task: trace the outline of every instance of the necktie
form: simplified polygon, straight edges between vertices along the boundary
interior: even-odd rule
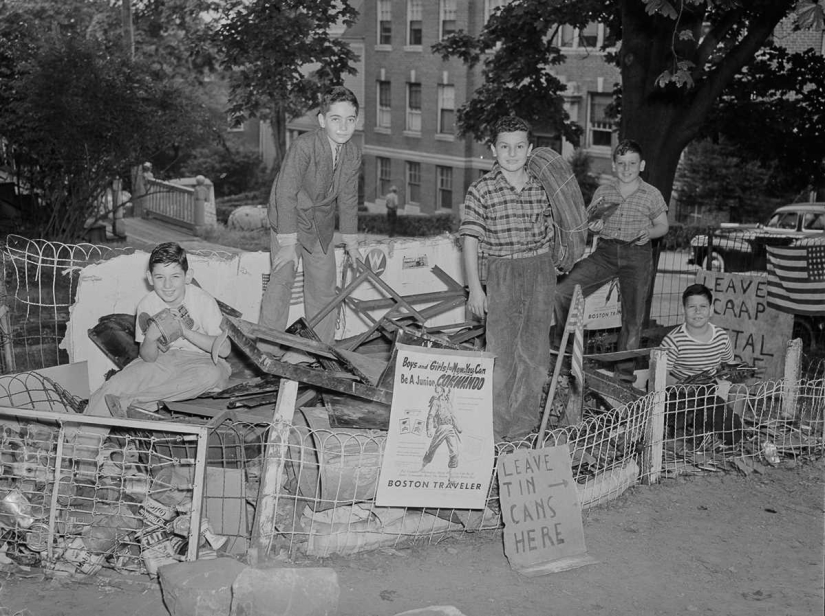
[[[335,144],[334,152],[333,157],[333,170],[337,169],[338,163],[340,159],[340,153],[342,146],[342,144]]]

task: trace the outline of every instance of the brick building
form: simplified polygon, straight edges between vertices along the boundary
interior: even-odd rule
[[[364,196],[367,203],[383,204],[383,198],[393,185],[398,186],[400,203],[408,213],[457,212],[469,185],[490,168],[492,161],[488,147],[471,139],[458,138],[455,127],[456,111],[481,84],[481,68],[469,69],[458,59],[443,60],[431,51],[432,44],[458,29],[477,35],[492,11],[507,0],[480,0],[469,2],[454,0],[374,0],[362,3],[359,27],[363,35],[364,63],[363,115],[364,119]],[[572,118],[585,128],[582,144],[594,158],[594,172],[608,171],[613,129],[602,113],[610,101],[613,84],[619,80],[618,70],[604,62],[603,55],[596,51],[602,40],[603,28],[595,23],[585,31],[562,30],[560,44],[567,52],[569,61],[557,68],[557,76],[567,84],[566,106]],[[548,145],[571,155],[573,146],[536,126],[536,145]]]
[[[357,76],[347,78],[344,83],[357,94],[362,106],[356,138],[362,145],[364,157],[361,192],[365,203],[381,208],[391,186],[398,186],[400,204],[404,213],[458,212],[468,186],[493,165],[488,146],[456,136],[456,111],[481,83],[481,68],[468,69],[459,59],[444,61],[430,50],[433,44],[449,33],[460,29],[478,35],[491,12],[508,0],[431,0],[368,0],[357,6],[361,14],[357,25],[337,32],[360,56]],[[572,119],[585,128],[581,145],[592,155],[594,173],[609,172],[610,146],[615,140],[611,123],[603,116],[615,82],[619,81],[619,70],[607,64],[598,49],[605,31],[600,25],[594,24],[583,31],[563,28],[558,44],[567,52],[568,61],[555,69],[558,77],[567,84],[566,107]],[[536,145],[548,145],[570,156],[575,146],[536,127]],[[288,142],[303,132],[318,127],[313,113],[288,122]],[[265,131],[260,141],[266,164],[272,163],[265,149],[272,133]]]

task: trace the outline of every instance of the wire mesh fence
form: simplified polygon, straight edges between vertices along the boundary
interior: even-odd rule
[[[213,554],[215,548],[242,556],[254,543],[272,555],[324,557],[384,547],[434,542],[450,534],[501,529],[500,504],[495,466],[492,471],[484,510],[381,507],[374,503],[387,436],[384,431],[320,428],[316,425],[324,407],[303,409],[290,425],[228,421],[207,429],[202,421],[175,422],[177,433],[168,433],[171,422],[131,422],[125,427],[112,419],[106,426],[107,436],[94,447],[80,447],[96,432],[91,425],[72,433],[66,426],[74,417],[63,393],[30,374],[12,379],[11,383],[26,382],[32,406],[52,406],[45,413],[0,409],[3,501],[0,516],[3,539],[20,562],[89,574],[104,566],[126,571],[154,573],[158,564]],[[825,380],[795,383],[765,382],[741,387],[722,400],[712,386],[678,387],[644,396],[632,404],[607,411],[593,411],[579,424],[550,431],[541,446],[567,446],[581,506],[585,509],[613,500],[633,485],[681,474],[730,471],[746,473],[779,464],[783,458],[821,457],[825,440]],[[281,469],[279,485],[272,495],[274,515],[271,527],[259,528],[262,473],[272,464]],[[536,446],[533,439],[497,445],[497,457],[519,448]],[[285,448],[268,448],[271,429],[284,430]],[[788,394],[797,399],[792,415],[783,411]],[[203,523],[204,534],[192,540],[191,529]],[[204,494],[202,510],[192,507],[199,493]],[[5,396],[21,406],[26,401],[6,391]],[[657,411],[664,415],[661,424],[651,420]]]
[[[201,534],[211,530],[200,522],[203,485],[198,479],[205,464],[206,433],[203,427],[160,424],[154,422],[105,420],[84,417],[73,412],[73,400],[49,379],[31,372],[0,382],[0,401],[12,400],[15,406],[0,406],[0,543],[6,556],[21,565],[36,566],[57,572],[93,575],[104,567],[126,572],[155,574],[159,565],[196,558]],[[187,457],[177,457],[179,443],[187,444]],[[26,384],[27,397],[18,391],[21,384]]]
[[[67,353],[59,349],[76,291],[79,271],[87,264],[115,257],[119,251],[87,245],[69,246],[10,238],[2,249],[4,271],[0,320],[2,372],[11,373],[0,384],[0,534],[0,545],[21,562],[38,563],[56,570],[93,573],[101,567],[151,574],[159,563],[223,553],[243,555],[255,545],[274,555],[322,557],[420,542],[427,543],[458,533],[493,531],[501,528],[500,501],[494,465],[484,510],[381,507],[374,502],[386,443],[386,431],[339,429],[324,425],[325,408],[301,408],[290,425],[227,420],[215,425],[189,417],[164,422],[80,420],[84,402],[50,379],[28,370],[68,363]],[[808,358],[806,376],[798,381],[769,381],[731,386],[681,386],[646,395],[620,408],[586,408],[583,422],[548,432],[542,446],[567,446],[583,509],[610,501],[635,484],[681,474],[733,471],[747,474],[786,459],[822,455],[825,436],[825,372],[822,359]],[[658,280],[654,297],[661,319],[679,319],[672,314],[687,272],[664,274],[683,277]],[[272,465],[280,469],[276,489],[269,495],[262,490],[262,476]],[[607,333],[591,332],[591,349],[612,350]],[[496,456],[535,445],[535,441],[497,444]],[[261,502],[272,502],[272,524],[261,528]],[[274,429],[283,435],[283,447],[270,447]]]

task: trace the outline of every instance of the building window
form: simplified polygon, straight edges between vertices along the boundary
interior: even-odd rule
[[[508,4],[509,0],[484,0],[485,4],[484,22],[486,24],[492,14],[496,9],[504,6]]]
[[[377,12],[378,26],[378,44],[383,45],[392,45],[392,19],[391,10],[392,0],[378,0]]]
[[[420,204],[421,200],[421,165],[417,162],[406,162],[406,193],[408,202],[414,204]]]
[[[452,85],[438,85],[438,132],[442,134],[453,134],[454,130],[455,114],[455,87]]]
[[[589,117],[588,128],[589,137],[588,142],[588,147],[610,147],[612,142],[613,125],[613,121],[605,115],[606,109],[612,102],[612,95],[601,93],[590,93]]]
[[[548,147],[559,153],[562,151],[562,142],[560,136],[542,135],[536,134],[534,147]]]
[[[591,22],[583,29],[579,31],[578,42],[579,46],[592,49],[596,48],[599,43],[599,24],[595,22]]]
[[[381,157],[377,157],[376,160],[377,164],[378,192],[379,195],[385,195],[389,193],[392,184],[391,159]]]
[[[440,0],[440,39],[444,39],[452,34],[456,31],[456,0]]]
[[[596,22],[592,22],[582,29],[578,29],[568,25],[562,25],[559,30],[558,39],[557,43],[560,48],[569,49],[579,49],[596,50],[603,45],[606,32],[604,25]]]
[[[407,0],[407,10],[408,34],[407,45],[412,46],[422,46],[422,8],[423,0]]]
[[[377,95],[378,102],[377,111],[377,127],[390,128],[391,124],[391,90],[389,81],[378,81],[377,86],[378,90]]]
[[[407,83],[407,113],[406,130],[414,132],[421,132],[421,83]]]
[[[452,201],[453,195],[452,189],[453,181],[453,169],[449,167],[436,166],[437,178],[437,204],[439,208],[448,209],[452,209],[453,205]]]

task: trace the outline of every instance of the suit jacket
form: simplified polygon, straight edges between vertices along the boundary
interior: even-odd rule
[[[315,239],[319,240],[324,252],[328,250],[333,238],[335,221],[335,206],[339,206],[340,230],[343,234],[357,234],[358,180],[361,164],[361,149],[350,140],[341,147],[337,168],[333,171],[332,149],[325,131],[321,127],[315,131],[303,134],[290,145],[271,190],[268,209],[269,219],[273,233],[297,233],[299,243],[308,251],[314,244]]]

